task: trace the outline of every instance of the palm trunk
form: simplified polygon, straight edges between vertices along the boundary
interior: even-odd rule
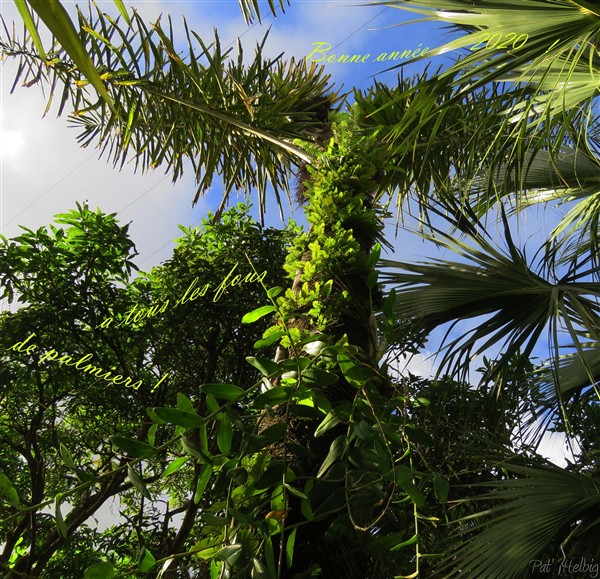
[[[310,176],[303,184],[308,202],[305,209],[310,226],[309,232],[299,238],[289,253],[286,268],[294,280],[293,287],[280,302],[284,314],[292,314],[286,325],[298,331],[300,337],[317,334],[326,335],[334,344],[346,336],[349,344],[358,347],[361,361],[373,367],[377,365],[377,338],[372,308],[381,295],[374,282],[374,263],[370,256],[383,228],[378,213],[373,206],[373,194],[377,190],[376,167],[377,148],[372,139],[358,136],[351,116],[345,115],[334,129],[334,134],[327,151],[321,155],[318,165],[309,169]],[[310,577],[306,570],[318,565],[324,578],[369,577],[370,557],[359,548],[366,535],[349,525],[336,539],[327,542],[324,537],[340,514],[336,513],[297,527],[294,565],[282,577]],[[334,439],[346,432],[345,425],[340,425],[321,437],[315,438],[315,431],[320,421],[290,417],[283,406],[277,409],[273,422],[287,421],[287,441],[313,453],[312,459],[286,451],[288,463],[297,476],[315,479]],[[357,387],[348,383],[340,373],[337,383],[317,387],[319,395],[327,399],[333,407],[352,402],[357,393]],[[299,499],[289,495],[287,526],[304,521]],[[332,484],[332,493],[343,492],[337,484]],[[315,497],[316,503],[324,504],[328,497]],[[294,357],[291,348],[286,356]]]

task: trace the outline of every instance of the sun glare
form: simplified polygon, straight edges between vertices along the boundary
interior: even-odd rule
[[[23,147],[24,143],[24,139],[22,134],[20,131],[4,130],[0,134],[0,157],[4,159],[14,159]]]

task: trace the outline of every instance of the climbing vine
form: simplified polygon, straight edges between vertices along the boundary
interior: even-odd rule
[[[379,254],[377,243],[382,241],[382,210],[376,207],[371,198],[378,187],[376,166],[382,155],[374,134],[362,136],[352,112],[332,114],[332,136],[326,146],[319,149],[311,146],[311,152],[317,159],[313,166],[306,166],[307,178],[301,182],[301,193],[306,199],[305,212],[310,228],[296,239],[288,254],[284,268],[294,283],[276,302],[283,315],[276,326],[267,331],[266,336],[281,329],[281,322],[294,316],[293,335],[301,341],[305,332],[327,332],[339,338],[350,329],[349,342],[367,349],[371,344],[364,338],[374,339],[371,315],[374,305],[379,305],[381,293],[376,283],[377,277],[374,266]],[[365,328],[357,328],[363,320],[371,334],[364,334]],[[284,337],[281,345],[289,347],[289,341]]]

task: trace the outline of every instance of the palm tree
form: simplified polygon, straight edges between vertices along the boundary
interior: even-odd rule
[[[396,318],[402,321],[400,335],[413,325],[427,332],[443,324],[477,320],[471,330],[442,344],[439,371],[466,372],[473,357],[500,351],[483,378],[496,381],[498,396],[505,386],[505,373],[514,357],[525,367],[535,347],[546,339],[551,356],[533,372],[540,409],[530,420],[535,448],[554,419],[571,436],[585,436],[571,424],[582,407],[592,414],[600,397],[598,382],[600,378],[598,243],[600,165],[597,116],[600,31],[600,13],[596,3],[573,0],[515,0],[470,2],[461,0],[405,1],[384,3],[452,24],[459,37],[427,54],[434,55],[470,46],[464,57],[438,77],[455,83],[454,99],[445,105],[452,107],[494,83],[500,89],[489,102],[502,111],[503,121],[495,127],[482,126],[479,134],[485,143],[484,162],[466,167],[453,193],[432,208],[450,226],[450,234],[439,223],[424,234],[426,238],[457,254],[461,259],[430,260],[418,264],[384,260],[384,280],[397,289]],[[592,455],[583,456],[568,470],[557,469],[537,459],[523,457],[520,465],[497,454],[495,460],[520,477],[495,484],[495,489],[479,500],[499,499],[495,507],[464,523],[443,573],[472,576],[515,577],[532,572],[531,560],[599,556],[592,529],[598,524],[599,491],[598,464]],[[552,203],[567,205],[568,210],[532,259],[513,242],[509,218],[538,203],[546,207]],[[495,216],[504,232],[503,245],[493,241],[488,231]]]

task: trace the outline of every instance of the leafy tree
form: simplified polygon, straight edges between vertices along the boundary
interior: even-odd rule
[[[261,325],[240,327],[239,320],[257,301],[263,290],[257,280],[231,285],[219,293],[219,287],[235,265],[240,276],[251,277],[253,267],[274,282],[281,278],[286,245],[295,233],[292,226],[282,231],[261,227],[250,219],[244,206],[226,212],[221,223],[204,222],[200,228],[185,230],[172,259],[148,274],[131,279],[135,250],[124,226],[119,226],[114,216],[80,206],[76,210],[57,216],[57,225],[26,232],[13,240],[2,239],[2,296],[22,303],[18,311],[2,313],[2,418],[1,422],[2,458],[1,485],[3,550],[0,560],[3,568],[29,574],[60,572],[61,577],[79,577],[96,558],[93,543],[104,544],[108,555],[124,565],[134,563],[144,545],[166,554],[177,551],[191,531],[188,520],[199,507],[187,497],[184,484],[168,500],[177,501],[177,508],[158,509],[143,502],[150,497],[140,477],[156,480],[165,469],[164,457],[152,464],[128,465],[127,450],[139,457],[139,448],[150,448],[161,440],[149,418],[144,419],[144,407],[186,402],[204,381],[233,381],[242,388],[256,380],[244,358],[261,334]],[[122,513],[133,525],[97,533],[84,523],[116,495]],[[186,290],[197,280],[210,286],[202,297]],[[178,512],[186,514],[178,528],[172,521]],[[145,447],[128,441],[133,437],[148,440]],[[51,514],[43,507],[55,503]],[[164,314],[157,311],[169,301]],[[169,492],[169,484],[156,494]]]

